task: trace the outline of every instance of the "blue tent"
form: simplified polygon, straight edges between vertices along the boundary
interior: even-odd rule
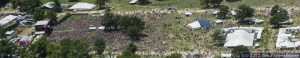
[[[199,23],[202,27],[203,28],[207,30],[212,28],[212,26],[209,22],[208,20],[198,20]]]

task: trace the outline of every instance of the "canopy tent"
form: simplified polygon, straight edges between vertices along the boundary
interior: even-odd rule
[[[189,16],[193,15],[192,14],[191,12],[187,12],[185,13],[184,14],[184,15]]]
[[[87,3],[78,3],[69,8],[71,10],[89,10],[93,9],[96,5]]]
[[[43,4],[42,7],[51,8],[53,8],[54,2],[50,2]]]
[[[187,27],[191,28],[192,29],[200,29],[200,27],[204,28],[205,29],[210,29],[212,26],[209,22],[208,20],[200,20],[196,21],[187,25]]]

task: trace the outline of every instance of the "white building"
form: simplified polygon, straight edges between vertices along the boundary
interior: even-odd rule
[[[96,5],[87,3],[78,3],[69,8],[71,10],[92,10],[95,6],[96,8]]]
[[[19,16],[9,15],[7,16],[6,17],[1,19],[0,21],[0,25],[4,28],[7,28],[16,24],[16,20],[18,17]]]
[[[300,39],[299,37],[298,39],[299,35],[298,36],[295,34],[300,32],[300,26],[297,27],[284,28],[280,28],[278,32],[276,44],[276,48],[280,49],[281,48],[296,48],[300,46]]]
[[[258,41],[260,41],[262,33],[264,28],[262,27],[232,27],[230,28],[224,28],[224,30],[227,34],[226,39],[224,46],[224,47],[228,48],[229,47],[233,47],[242,45],[250,48],[255,48],[256,46],[260,46],[259,45]]]
[[[138,0],[132,0],[128,3],[131,4],[137,4]]]

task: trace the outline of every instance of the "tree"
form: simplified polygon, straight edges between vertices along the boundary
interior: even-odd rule
[[[170,55],[165,57],[166,58],[182,58],[182,55],[179,53],[174,53]]]
[[[16,7],[19,6],[20,2],[20,0],[11,0],[10,3],[12,4],[12,8],[14,9],[18,8]]]
[[[101,24],[106,27],[110,29],[113,24],[114,24],[114,20],[112,19],[114,16],[114,14],[109,12],[111,11],[110,10],[106,10],[105,13],[105,14],[102,20],[101,19],[102,23]]]
[[[58,44],[51,43],[47,45],[47,57],[45,58],[49,57],[47,58],[63,58],[62,55],[63,54],[62,50],[62,46]]]
[[[138,2],[137,3],[141,5],[146,5],[152,3],[148,0],[138,0]]]
[[[205,8],[209,8],[211,6],[215,7],[221,4],[223,0],[201,0],[201,2],[204,6],[205,4]]]
[[[246,5],[240,5],[237,10],[234,10],[238,13],[237,14],[235,17],[236,19],[241,20],[245,20],[247,18],[254,16],[255,9],[252,8]]]
[[[278,5],[276,5],[273,7],[272,8],[270,15],[273,16],[277,13],[278,13],[283,9]]]
[[[44,17],[47,19],[49,19],[53,21],[55,23],[57,23],[57,15],[55,11],[51,10],[46,10],[48,11],[45,11]]]
[[[31,51],[32,51],[35,56],[39,56],[37,57],[40,58],[40,57],[43,58],[47,56],[47,47],[49,43],[47,39],[47,37],[43,36],[45,37],[42,37],[39,39],[34,43],[30,46]]]
[[[210,0],[210,2],[213,6],[220,5],[221,4],[223,0]]]
[[[0,38],[5,38],[5,35],[6,29],[1,26],[0,27]]]
[[[135,26],[129,26],[127,29],[127,35],[132,38],[134,39],[132,40],[136,40],[136,36],[138,36],[140,32],[140,30],[138,29],[141,29]]]
[[[96,0],[95,3],[99,8],[100,8],[106,4],[106,2],[109,2],[109,0]]]
[[[55,10],[55,12],[61,12],[62,11],[61,4],[59,1],[60,0],[52,0],[53,3],[54,1],[53,10]]]
[[[228,18],[227,17],[229,13],[230,13],[229,8],[228,6],[223,5],[219,7],[219,11],[221,11],[217,13],[217,18],[222,19]]]
[[[41,8],[37,8],[33,13],[33,19],[35,22],[38,21],[42,20],[46,17],[44,17],[45,13],[44,10],[40,9]]]
[[[63,55],[62,53],[63,58],[87,58],[91,56],[87,53],[90,51],[88,43],[85,41],[79,40],[75,40],[65,39],[60,42],[60,43],[63,49],[62,48]]]
[[[135,54],[135,53],[137,49],[136,45],[135,45],[132,43],[128,44],[130,45],[124,50],[126,51],[123,51],[123,55],[118,56],[117,58],[142,58],[140,56]]]
[[[277,28],[279,28],[281,24],[280,22],[282,22],[288,19],[289,19],[288,12],[286,10],[282,9],[280,10],[279,11],[279,12],[274,14],[274,16],[272,16],[270,20],[270,24],[275,25],[276,25]]]
[[[35,10],[35,8],[40,7],[42,3],[41,2],[40,0],[20,0],[20,3],[16,5],[20,6],[19,10],[23,12],[25,12],[29,11],[30,12]]]
[[[10,58],[9,55],[12,55],[16,53],[17,47],[14,43],[10,42],[9,39],[1,39],[0,44],[0,48],[1,46],[0,50],[0,54],[5,56],[3,57],[5,58]]]
[[[212,36],[212,37],[214,41],[215,43],[216,41],[217,46],[223,46],[223,44],[224,44],[226,39],[226,35],[224,33],[221,29],[216,29]]]
[[[4,0],[0,1],[0,6],[4,6],[10,1],[8,0]]]
[[[245,56],[243,56],[248,54],[249,55],[250,53],[249,49],[245,46],[236,46],[236,48],[235,46],[231,52],[233,55],[233,57],[242,58],[246,58],[250,56]]]
[[[97,38],[94,44],[95,46],[95,48],[97,52],[97,54],[101,55],[104,51],[106,47],[105,41],[101,38]]]

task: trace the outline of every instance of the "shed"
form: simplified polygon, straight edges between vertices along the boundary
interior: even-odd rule
[[[69,8],[71,10],[91,10],[97,5],[86,3],[78,3]]]

